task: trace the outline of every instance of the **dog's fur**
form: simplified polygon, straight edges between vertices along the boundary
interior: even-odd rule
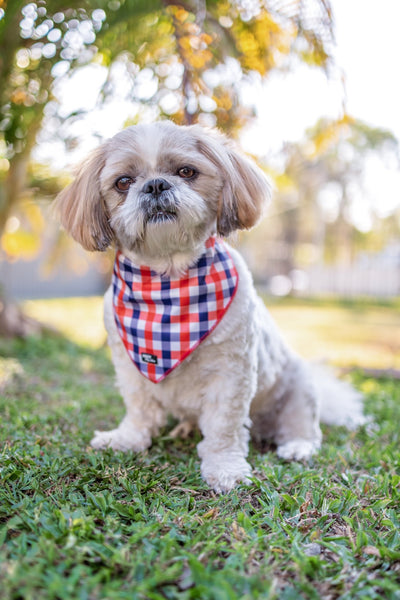
[[[239,275],[238,290],[227,313],[217,327],[183,363],[156,385],[139,373],[124,348],[114,320],[111,288],[105,294],[105,322],[119,389],[126,405],[126,415],[118,427],[109,431],[96,431],[91,443],[94,448],[141,451],[147,448],[170,414],[179,420],[182,430],[198,425],[204,438],[198,445],[202,477],[218,492],[229,490],[239,482],[247,482],[252,470],[246,461],[250,431],[257,440],[269,440],[276,444],[278,455],[285,459],[306,460],[321,446],[320,415],[328,422],[353,426],[364,422],[360,398],[350,386],[333,378],[330,374],[313,369],[288,348],[260,298],[256,294],[249,271],[238,252],[229,248]],[[62,224],[83,247],[89,250],[103,250],[112,244],[137,265],[146,265],[158,273],[174,275],[184,273],[204,251],[205,241],[214,233],[226,236],[238,229],[248,229],[256,223],[269,196],[269,186],[262,172],[249,160],[237,152],[223,136],[214,132],[207,132],[197,126],[179,127],[167,121],[153,124],[129,127],[99,147],[81,167],[74,182],[59,195],[57,202]],[[157,197],[144,193],[145,186],[161,179],[171,186]],[[123,176],[130,178],[127,192],[116,189],[116,181]]]

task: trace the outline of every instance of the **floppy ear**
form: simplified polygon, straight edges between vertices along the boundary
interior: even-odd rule
[[[263,209],[270,197],[270,186],[265,175],[255,164],[232,147],[227,139],[222,136],[203,135],[199,142],[200,151],[206,156],[218,167],[224,180],[224,184],[219,201],[217,220],[217,227],[219,235],[226,236],[238,229],[248,229],[254,226],[262,215]]]
[[[94,251],[104,251],[112,242],[114,235],[109,223],[109,213],[100,188],[100,174],[105,164],[106,144],[103,144],[91,154],[78,170],[75,180],[56,197],[55,208],[59,215],[61,223],[71,236],[87,250]]]

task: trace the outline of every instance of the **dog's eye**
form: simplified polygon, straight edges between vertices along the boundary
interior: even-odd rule
[[[192,178],[196,175],[196,171],[193,168],[186,166],[181,168],[178,171],[178,175],[182,178],[188,179]]]
[[[118,178],[115,183],[115,187],[116,187],[118,191],[125,192],[129,190],[130,186],[134,181],[131,177],[125,176]]]

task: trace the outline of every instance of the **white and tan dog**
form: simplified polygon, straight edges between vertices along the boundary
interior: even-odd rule
[[[179,419],[182,429],[197,425],[204,437],[198,446],[202,477],[218,492],[231,490],[239,481],[247,483],[252,471],[246,459],[250,432],[255,438],[269,440],[276,444],[278,455],[284,459],[307,460],[321,445],[320,421],[355,426],[364,422],[360,396],[348,385],[335,379],[328,373],[318,373],[287,347],[253,285],[251,275],[237,250],[224,245],[233,263],[238,279],[237,289],[222,319],[184,360],[157,384],[147,378],[132,361],[123,342],[114,314],[114,292],[111,286],[105,296],[105,324],[120,391],[126,406],[126,415],[118,427],[109,431],[97,431],[91,443],[94,448],[142,451],[148,447],[170,414]],[[269,186],[262,172],[249,160],[237,152],[224,137],[196,126],[182,127],[166,121],[153,124],[129,127],[100,146],[81,167],[73,183],[58,196],[57,203],[63,227],[86,249],[99,252],[112,245],[132,265],[148,269],[154,276],[176,281],[204,256],[207,243],[214,235],[225,236],[238,229],[248,229],[256,223],[269,196]]]

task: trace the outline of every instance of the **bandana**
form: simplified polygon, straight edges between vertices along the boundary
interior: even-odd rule
[[[197,262],[180,278],[160,275],[146,267],[138,267],[119,251],[116,256],[112,278],[114,314],[119,333],[130,358],[142,374],[156,384],[160,382],[190,354],[214,329],[221,320],[232,301],[238,285],[238,275],[232,259],[222,241],[213,237],[206,241],[206,249]]]

